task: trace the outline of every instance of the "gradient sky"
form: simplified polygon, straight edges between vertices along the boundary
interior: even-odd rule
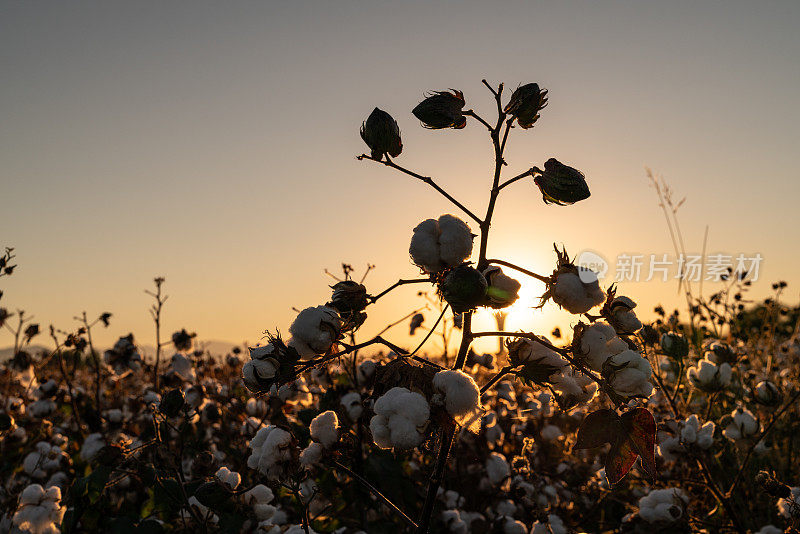
[[[489,253],[549,274],[553,267],[552,242],[564,243],[572,254],[588,248],[614,259],[618,253],[672,253],[671,243],[643,167],[662,173],[685,203],[680,214],[689,249],[699,252],[705,227],[709,225],[709,251],[763,254],[761,281],[753,293],[764,294],[773,280],[788,279],[793,301],[797,296],[800,182],[795,158],[800,138],[800,4],[796,2],[206,2],[5,2],[0,3],[0,215],[0,245],[16,246],[19,266],[14,276],[2,279],[3,306],[28,310],[41,324],[69,328],[75,313],[113,311],[112,327],[96,334],[101,344],[132,331],[145,343],[152,341],[145,290],[157,274],[167,278],[166,332],[185,327],[208,339],[255,342],[265,328],[286,330],[296,308],[323,303],[330,296],[324,268],[335,270],[341,262],[378,265],[366,281],[371,292],[419,272],[407,258],[411,229],[423,219],[454,211],[443,198],[410,178],[353,157],[365,151],[357,129],[375,105],[397,118],[405,141],[398,163],[431,176],[479,214],[484,213],[493,162],[486,132],[473,122],[463,131],[425,131],[409,112],[427,89],[462,89],[469,106],[490,117],[494,102],[479,80],[505,81],[509,89],[534,80],[549,89],[550,103],[533,131],[513,130],[507,153],[508,177],[553,157],[585,171],[593,197],[572,207],[545,206],[531,182],[518,182],[501,195]],[[550,304],[538,315],[528,310],[542,286],[528,282],[511,326],[546,330],[563,319]],[[418,305],[414,285],[378,303],[364,329],[365,336]],[[675,283],[644,282],[621,285],[646,312],[658,303],[678,303]],[[409,344],[404,326],[388,337]],[[11,343],[9,332],[1,332],[0,347]]]

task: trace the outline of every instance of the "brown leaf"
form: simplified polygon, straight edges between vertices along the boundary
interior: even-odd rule
[[[615,411],[608,409],[601,409],[587,415],[579,428],[576,442],[573,448],[578,449],[594,448],[599,447],[607,443],[615,443],[622,432],[622,423],[620,418]]]

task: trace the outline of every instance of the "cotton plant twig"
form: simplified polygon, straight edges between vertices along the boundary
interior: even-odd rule
[[[374,296],[370,295],[367,298],[369,303],[373,303],[393,290],[400,286],[409,284],[422,283],[426,282],[430,283],[432,279],[428,278],[423,278],[421,279],[401,279],[399,280],[391,286]]]
[[[376,488],[365,479],[338,461],[332,462],[337,469],[345,473],[363,485],[376,497],[380,500],[399,516],[404,521],[413,528],[417,528],[418,525],[396,505],[391,500],[386,497]]]
[[[365,153],[357,157],[358,160],[368,160],[383,164],[420,180],[433,188],[475,221],[479,224],[483,222],[470,210],[443,189],[430,177],[421,175],[396,164],[386,154],[385,160],[373,158]]]
[[[536,273],[524,268],[511,263],[504,260],[494,259],[486,259],[486,264],[493,264],[505,266],[520,272],[526,275],[536,279],[544,283],[550,283],[550,278]]]

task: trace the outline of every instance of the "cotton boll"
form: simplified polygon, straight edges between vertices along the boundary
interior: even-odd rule
[[[289,328],[293,340],[308,348],[316,354],[322,354],[328,351],[334,342],[338,340],[341,330],[341,320],[337,311],[333,308],[325,306],[308,307],[301,311]]]
[[[461,519],[459,511],[454,509],[442,511],[441,520],[448,532],[456,534],[468,534],[468,525]]]
[[[316,442],[312,442],[300,453],[300,464],[306,467],[310,467],[319,463],[322,458],[324,450],[324,446],[320,443]]]
[[[104,436],[100,433],[92,433],[86,437],[80,451],[80,458],[88,463],[106,444]]]
[[[439,240],[441,261],[448,266],[456,266],[461,264],[471,255],[473,244],[473,236],[469,227],[465,222],[450,214],[446,214],[439,217],[438,222],[440,233]]]
[[[439,226],[437,221],[433,219],[426,219],[416,226],[413,231],[409,252],[413,262],[418,266],[427,272],[437,272],[443,269],[444,265],[441,259],[439,240]]]
[[[361,396],[358,392],[351,392],[342,396],[339,403],[343,406],[347,413],[348,418],[352,421],[357,421],[363,412],[363,408]]]
[[[711,392],[723,389],[731,384],[732,368],[728,363],[723,363],[719,365],[705,358],[697,362],[696,366],[690,367],[687,371],[687,377],[693,386],[703,391]]]
[[[288,432],[273,425],[270,425],[259,430],[248,445],[252,452],[247,461],[248,467],[256,470],[271,480],[279,480],[285,472],[286,464],[292,460],[293,454],[292,448],[293,438]]]
[[[389,390],[376,401],[373,408],[376,415],[370,420],[370,428],[376,445],[382,448],[410,449],[419,445],[422,441],[423,436],[421,430],[426,424],[430,414],[430,409],[426,399],[420,394],[401,387],[396,387]]]
[[[503,524],[503,534],[528,534],[528,529],[523,523],[512,518],[506,518]]]
[[[33,484],[26,487],[21,493],[19,507],[12,517],[12,523],[19,532],[29,532],[33,534],[57,534],[60,530],[60,525],[66,510],[61,504],[61,489],[55,485],[45,490],[40,484]]]
[[[625,397],[641,396],[645,397],[649,397],[653,390],[653,386],[649,381],[652,371],[651,367],[648,361],[641,356],[638,352],[629,349],[611,357],[609,361],[613,368],[609,381],[611,387],[618,394]]]
[[[480,394],[478,386],[471,377],[462,371],[458,370],[444,370],[438,372],[433,378],[433,388],[444,396],[444,403],[448,413],[454,417],[461,417],[475,414],[479,408],[480,400]]]
[[[546,441],[553,441],[564,435],[561,431],[556,425],[548,424],[543,427],[540,433],[542,438]]]
[[[778,511],[781,516],[788,519],[800,517],[800,487],[792,487],[790,490],[792,495],[788,498],[780,498],[777,502]]]
[[[214,476],[217,481],[232,491],[236,489],[241,482],[241,475],[238,473],[230,470],[224,466],[217,470]]]
[[[357,372],[358,379],[358,383],[362,384],[366,383],[369,379],[373,377],[378,366],[376,362],[372,360],[365,360],[359,364]]]
[[[756,417],[749,410],[740,407],[734,410],[731,414],[731,421],[723,431],[723,435],[730,440],[734,441],[753,437],[759,432],[760,426]]]
[[[554,514],[549,514],[547,522],[543,523],[539,521],[534,522],[531,534],[567,534],[568,531],[560,517]]]
[[[671,523],[677,521],[683,516],[685,507],[688,502],[688,498],[683,491],[677,488],[664,489],[654,490],[639,500],[639,516],[648,523]]]
[[[490,481],[494,486],[499,484],[510,475],[510,466],[505,458],[502,454],[495,452],[491,452],[486,462],[486,470]]]
[[[582,329],[580,336],[580,345],[583,359],[590,368],[599,372],[605,362],[612,354],[609,348],[608,344],[611,340],[618,339],[616,332],[612,326],[604,322],[596,322]]]
[[[765,525],[754,534],[783,534],[784,530],[776,527],[770,524],[771,525]]]
[[[319,442],[326,448],[332,447],[338,440],[338,433],[339,425],[337,416],[335,412],[329,410],[320,414],[313,419],[310,425],[310,432],[312,439]]]
[[[597,278],[586,284],[578,275],[571,272],[562,272],[556,276],[555,281],[551,283],[550,292],[551,296],[554,302],[573,314],[580,314],[588,312],[592,308],[603,303],[605,299],[605,296],[599,285]]]

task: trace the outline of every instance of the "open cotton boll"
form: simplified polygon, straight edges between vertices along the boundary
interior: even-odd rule
[[[549,514],[546,523],[537,520],[533,525],[531,532],[531,534],[567,534],[568,531],[564,524],[562,519],[557,515],[553,514]]]
[[[316,354],[322,354],[328,351],[334,342],[338,340],[341,329],[341,320],[337,311],[333,308],[325,306],[308,307],[301,311],[289,328],[292,338],[301,348],[307,347]]]
[[[496,452],[492,452],[487,460],[485,465],[489,481],[494,485],[498,485],[510,475],[510,466],[505,457],[501,454]]]
[[[698,416],[692,413],[682,424],[680,438],[683,443],[695,445],[702,449],[709,449],[713,444],[713,436],[715,428],[715,422],[709,421],[701,426]]]
[[[653,390],[653,386],[649,381],[652,371],[651,367],[648,361],[641,356],[638,352],[628,349],[611,357],[610,362],[615,368],[609,380],[609,384],[616,393],[625,397],[641,396],[645,397],[649,397]]]
[[[238,472],[230,471],[227,467],[223,466],[216,471],[214,476],[218,482],[232,491],[241,483],[241,476]]]
[[[440,216],[438,220],[428,219],[422,222],[414,228],[409,251],[412,261],[425,271],[431,273],[438,272],[448,267],[454,267],[461,264],[468,259],[472,252],[473,236],[467,224],[452,215],[447,214]]]
[[[433,386],[435,390],[443,394],[445,407],[450,415],[457,417],[473,413],[478,407],[480,400],[480,394],[478,386],[471,377],[462,371],[458,370],[444,370],[438,372],[433,378]]]
[[[580,314],[585,313],[594,307],[603,303],[605,299],[605,295],[600,287],[596,276],[590,283],[585,283],[578,275],[571,272],[563,272],[558,274],[550,289],[551,296],[554,302],[573,314]],[[584,278],[589,279],[590,275],[586,274]]]
[[[87,436],[80,450],[80,458],[85,461],[90,461],[106,444],[104,436],[100,433],[92,433]]]
[[[375,403],[373,408],[375,413],[370,422],[370,428],[375,443],[381,448],[409,449],[417,446],[422,442],[423,436],[420,431],[428,421],[430,410],[427,400],[420,394],[401,387],[394,387],[381,396]]]
[[[45,489],[40,484],[33,484],[26,487],[21,493],[19,507],[12,517],[12,523],[16,528],[13,532],[24,532],[34,534],[58,534],[60,530],[60,525],[66,510],[61,504],[61,491],[56,485]]]
[[[292,437],[290,433],[273,425],[270,425],[259,430],[248,445],[252,452],[247,461],[248,467],[256,470],[271,480],[278,480],[284,473],[286,465],[292,458]]]
[[[760,426],[757,418],[748,409],[739,407],[730,414],[731,421],[723,431],[723,435],[727,438],[732,441],[754,437],[759,432]]]
[[[441,520],[448,532],[456,534],[467,534],[469,530],[468,528],[468,524],[462,520],[459,511],[455,509],[451,509],[441,512]]]
[[[580,346],[584,360],[589,367],[596,371],[601,371],[603,363],[612,355],[608,346],[608,342],[618,337],[616,332],[610,324],[603,322],[596,322],[582,329],[580,341]]]
[[[338,431],[339,427],[338,418],[335,412],[329,410],[320,414],[313,419],[310,425],[310,432],[312,439],[319,442],[326,448],[332,447],[338,440]]]
[[[521,522],[510,517],[507,517],[503,524],[503,534],[528,534],[528,530],[524,523]]]
[[[543,427],[540,433],[542,438],[546,441],[553,441],[557,439],[563,435],[559,427],[551,424],[548,424]]]
[[[473,236],[469,227],[465,222],[450,214],[446,214],[439,217],[438,222],[440,233],[439,237],[440,253],[442,262],[448,266],[456,266],[461,264],[471,255],[473,244]]]
[[[670,523],[679,520],[683,515],[686,504],[688,504],[688,498],[684,492],[678,488],[668,488],[664,489],[654,490],[639,500],[639,516],[649,523]]]
[[[730,385],[732,376],[732,367],[727,363],[717,364],[705,358],[698,361],[697,365],[690,367],[687,371],[687,377],[693,386],[704,391],[718,391]]]
[[[432,219],[426,219],[416,226],[413,231],[409,252],[413,262],[418,266],[427,272],[437,272],[445,268],[440,256],[439,233],[438,221]]]
[[[765,525],[754,534],[783,534],[784,530],[776,527],[770,524],[771,525]]]
[[[800,487],[790,487],[791,495],[789,498],[780,498],[777,502],[778,513],[783,517],[789,519],[793,517],[800,517],[800,508],[797,503],[800,503]]]
[[[322,457],[324,451],[324,447],[321,443],[315,442],[311,442],[300,454],[300,463],[304,466],[309,467],[319,463]]]
[[[352,421],[356,421],[363,414],[363,408],[361,396],[358,392],[351,392],[342,396],[340,400],[341,405],[345,408],[348,418]]]

